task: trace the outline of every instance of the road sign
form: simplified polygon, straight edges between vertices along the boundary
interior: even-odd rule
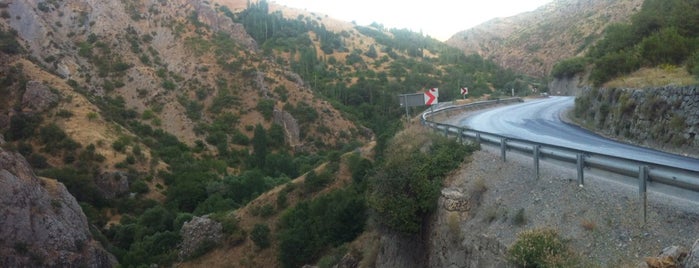
[[[438,102],[438,98],[439,94],[438,92],[438,88],[431,88],[424,92],[424,104],[426,105],[430,105],[437,104]]]
[[[461,87],[461,94],[463,95],[467,95],[468,93],[468,89],[467,87],[463,87],[462,89]]]
[[[408,107],[422,106],[425,105],[424,98],[424,94],[422,93],[416,93],[414,94],[405,94],[399,95],[400,106],[402,107],[406,107],[406,102]]]

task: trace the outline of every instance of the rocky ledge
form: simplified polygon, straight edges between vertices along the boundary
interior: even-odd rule
[[[114,267],[117,263],[115,257],[105,250],[91,235],[86,217],[75,198],[69,193],[63,184],[53,180],[36,177],[26,160],[20,154],[5,151],[0,147],[0,267]]]

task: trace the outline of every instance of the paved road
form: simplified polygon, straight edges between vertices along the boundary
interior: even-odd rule
[[[560,118],[560,114],[574,105],[574,97],[549,97],[551,98],[532,100],[519,104],[484,110],[478,112],[458,121],[458,126],[466,126],[473,129],[498,134],[505,136],[524,139],[604,154],[614,155],[631,159],[655,163],[699,171],[699,159],[691,158],[609,140],[579,127],[564,123]]]

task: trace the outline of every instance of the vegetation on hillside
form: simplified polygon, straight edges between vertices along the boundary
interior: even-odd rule
[[[693,75],[699,75],[699,48],[696,44],[696,37],[699,33],[699,28],[696,23],[699,19],[699,7],[691,0],[648,0],[643,3],[642,9],[632,17],[631,22],[627,24],[615,24],[610,26],[605,30],[604,37],[592,47],[584,57],[565,60],[558,63],[552,70],[552,76],[560,78],[584,71],[584,65],[593,64],[589,80],[596,85],[600,85],[616,77],[629,74],[644,67],[652,67],[666,65],[685,66]]]
[[[485,94],[496,95],[508,93],[513,87],[519,94],[527,93],[531,85],[544,89],[537,81],[517,75],[475,55],[467,55],[434,39],[408,30],[392,29],[387,30],[377,23],[372,27],[356,26],[354,31],[331,32],[311,17],[300,16],[295,19],[287,19],[278,11],[270,14],[266,0],[251,4],[244,12],[231,16],[244,25],[247,31],[261,44],[266,54],[274,55],[291,66],[293,70],[306,80],[316,94],[331,101],[334,106],[372,129],[382,141],[396,133],[398,120],[404,111],[397,103],[397,94],[411,93],[433,87],[441,88],[440,101],[449,101],[459,97],[459,87],[468,86],[470,90],[470,97],[479,97]],[[350,42],[359,37],[358,33],[371,38],[376,42],[365,49],[353,46]],[[338,55],[347,54],[344,63]]]
[[[21,152],[40,175],[57,179],[74,195],[87,216],[94,235],[125,267],[168,266],[179,259],[176,246],[181,242],[180,228],[194,216],[209,215],[224,225],[225,245],[234,246],[249,235],[260,250],[279,244],[279,261],[288,268],[310,263],[357,237],[365,228],[371,209],[378,211],[377,220],[388,227],[407,233],[418,232],[422,221],[433,209],[444,174],[457,167],[473,148],[458,146],[455,142],[424,133],[402,142],[387,142],[403,127],[400,119],[404,112],[397,102],[397,94],[417,92],[430,87],[441,87],[440,102],[457,99],[459,87],[469,86],[471,97],[499,96],[513,88],[524,94],[539,82],[503,69],[477,55],[466,55],[424,35],[404,30],[357,26],[352,31],[332,32],[312,17],[284,18],[280,13],[269,13],[266,1],[254,3],[237,15],[222,6],[217,10],[243,24],[263,51],[247,50],[228,33],[218,32],[200,21],[195,11],[182,20],[162,14],[169,2],[163,1],[147,6],[143,1],[121,0],[134,26],[151,17],[194,57],[212,61],[178,69],[154,43],[156,34],[130,25],[101,36],[88,30],[68,33],[73,46],[66,46],[66,51],[38,59],[25,54],[16,32],[0,30],[0,91],[3,114],[10,114],[3,135],[9,143],[2,147]],[[322,190],[338,178],[340,155],[357,148],[364,136],[355,129],[340,131],[323,120],[336,116],[330,108],[318,108],[319,99],[330,103],[358,126],[368,126],[378,139],[377,162],[349,157],[352,185],[326,193]],[[297,206],[280,197],[276,206],[259,207],[256,215],[282,214],[279,226],[260,225],[246,231],[239,227],[231,212],[243,208],[266,191],[289,182],[304,173],[306,182],[295,190],[302,200]],[[65,58],[81,65],[69,79],[54,78],[64,89],[49,88],[61,99],[57,105],[42,113],[21,112],[21,98],[28,80],[55,74],[56,63]],[[108,135],[93,142],[76,141],[63,127],[70,122],[103,124]],[[291,114],[299,125],[302,143],[312,149],[294,148],[287,138],[284,127],[271,121],[277,108]],[[188,143],[166,128],[170,106],[180,107],[185,118],[175,119],[193,123],[193,139]],[[108,199],[95,180],[111,174],[124,175],[130,188]],[[296,82],[313,90],[313,99],[297,100],[299,91],[286,87]],[[29,58],[39,71],[29,74],[21,64],[12,63],[11,57]],[[47,21],[64,5],[56,1],[44,14]],[[256,100],[252,106],[243,102],[241,94],[252,92]],[[259,122],[242,125],[241,118],[254,113]],[[208,244],[194,255],[201,255],[214,247]],[[320,163],[328,163],[324,171],[313,171]],[[261,84],[266,83],[272,87],[263,93]],[[338,141],[328,141],[327,136],[334,136]],[[399,211],[401,215],[391,215],[388,211]],[[383,185],[397,185],[393,190]]]
[[[378,222],[391,229],[407,234],[414,234],[422,231],[425,218],[431,214],[436,207],[443,180],[447,174],[458,167],[470,153],[477,149],[474,145],[463,146],[454,141],[433,133],[412,130],[401,133],[394,138],[387,149],[385,160],[374,176],[370,178],[369,204],[377,213]]]

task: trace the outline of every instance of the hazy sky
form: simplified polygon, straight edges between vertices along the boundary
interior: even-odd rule
[[[354,21],[360,25],[367,25],[376,22],[382,24],[388,28],[407,28],[417,32],[422,32],[435,38],[444,41],[459,31],[467,29],[496,17],[506,17],[533,10],[553,0],[428,0],[424,1],[402,0],[270,0],[276,3],[313,12],[325,14],[338,19],[350,22]]]

